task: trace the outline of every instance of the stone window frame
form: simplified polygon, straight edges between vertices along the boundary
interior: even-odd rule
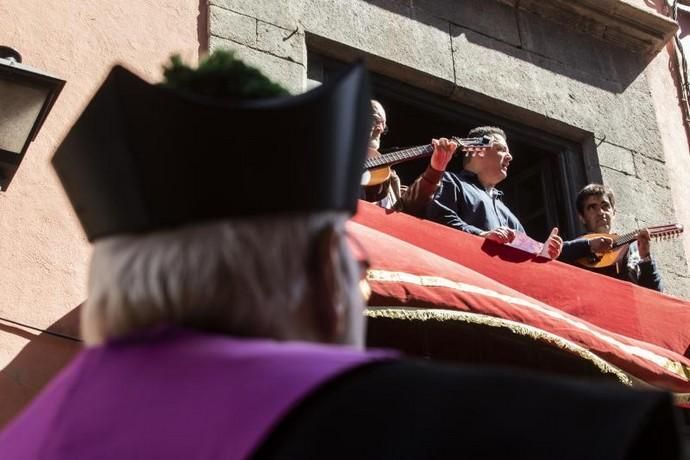
[[[582,141],[551,134],[534,126],[539,124],[534,120],[517,121],[508,117],[474,108],[456,100],[440,96],[422,85],[414,86],[391,77],[378,74],[375,68],[372,72],[372,86],[376,94],[394,94],[396,99],[409,101],[414,100],[417,105],[423,105],[432,112],[442,112],[477,125],[499,125],[508,132],[510,138],[550,152],[554,155],[555,168],[558,176],[557,184],[541,184],[543,188],[551,188],[550,193],[544,196],[547,207],[547,225],[559,226],[562,235],[572,239],[581,234],[583,229],[578,219],[575,204],[575,198],[579,190],[589,182],[602,182],[598,169],[598,162],[593,134],[579,132],[574,136]],[[314,45],[307,38],[306,88],[311,88],[318,84],[354,58],[368,58],[365,54],[353,50],[345,51],[337,48],[337,44],[333,43],[327,48],[321,46],[321,39],[316,40]],[[562,200],[557,200],[556,196],[561,196]],[[402,64],[399,68],[404,71]]]

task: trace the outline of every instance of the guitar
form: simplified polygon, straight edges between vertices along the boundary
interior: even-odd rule
[[[589,240],[601,237],[608,237],[613,239],[612,249],[603,253],[598,253],[591,256],[580,258],[576,262],[581,265],[589,268],[598,269],[608,267],[613,265],[620,261],[627,253],[628,245],[637,239],[640,229],[622,235],[599,233],[593,233],[585,235],[582,238]],[[653,239],[669,239],[680,235],[684,229],[683,225],[675,224],[669,224],[660,226],[648,227],[650,235]]]
[[[429,144],[427,145],[414,147],[385,154],[381,154],[374,149],[370,149],[368,158],[363,165],[365,170],[362,176],[361,185],[367,187],[376,186],[385,182],[390,178],[391,172],[390,166],[407,161],[432,155],[433,151],[433,145]],[[452,138],[463,151],[476,152],[490,147],[492,142],[490,137],[486,136],[477,138]]]

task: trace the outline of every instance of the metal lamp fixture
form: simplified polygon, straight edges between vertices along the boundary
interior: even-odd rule
[[[6,190],[21,162],[30,144],[35,138],[62,89],[65,81],[40,71],[21,64],[21,55],[12,48],[0,46],[0,190]]]

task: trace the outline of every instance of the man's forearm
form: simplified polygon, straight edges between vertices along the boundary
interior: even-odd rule
[[[436,170],[429,165],[423,174],[418,177],[415,181],[402,195],[399,201],[399,209],[409,214],[419,217],[423,217],[426,208],[433,198],[437,190],[444,172]]]
[[[571,263],[580,258],[589,256],[592,254],[588,240],[583,238],[579,238],[574,240],[564,241],[561,254],[558,259],[567,263]]]
[[[473,234],[479,236],[483,236],[486,230],[477,227],[467,223],[459,217],[456,213],[451,212],[447,212],[442,214],[436,214],[432,219],[437,222],[464,232]]]

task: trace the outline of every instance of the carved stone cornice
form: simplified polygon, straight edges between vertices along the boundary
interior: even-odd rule
[[[634,5],[625,0],[498,0],[520,10],[526,11],[575,30],[618,45],[636,52],[646,54],[655,54],[671,39],[678,29],[677,23],[671,19],[658,13],[650,7],[646,8]]]

